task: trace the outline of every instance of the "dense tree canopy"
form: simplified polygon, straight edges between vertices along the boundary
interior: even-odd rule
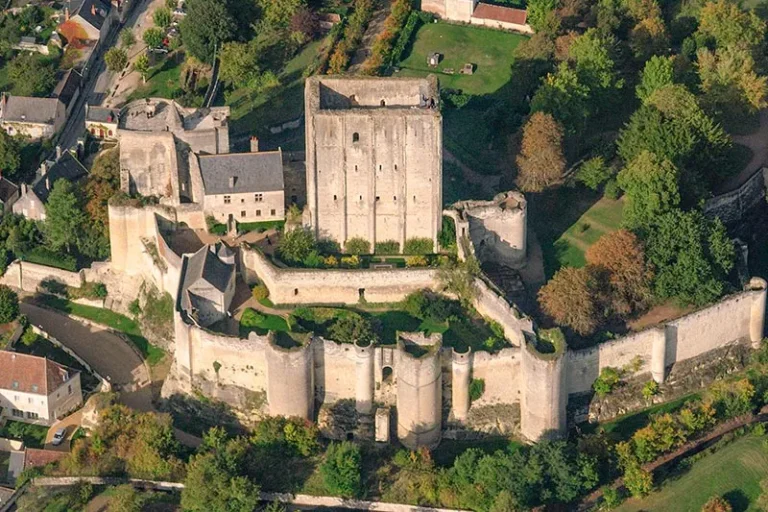
[[[566,162],[563,153],[563,129],[550,114],[535,111],[524,126],[520,153],[516,161],[519,169],[518,182],[521,189],[528,192],[537,192],[548,188],[561,179],[564,172]]]
[[[14,85],[14,92],[19,95],[26,96],[47,96],[56,84],[55,73],[53,63],[36,54],[28,53],[21,53],[12,59],[8,65],[8,75]]]
[[[660,216],[649,228],[646,240],[646,251],[649,263],[655,268],[654,293],[661,298],[676,298],[684,303],[702,305],[718,298],[724,291],[726,277],[733,267],[735,254],[734,247],[720,219],[710,221],[697,211],[683,212],[679,210],[674,210]]]
[[[674,81],[674,70],[672,58],[660,56],[653,56],[646,62],[642,72],[640,82],[637,86],[636,91],[638,98],[644,102],[648,100],[656,90],[669,85],[672,85]]]
[[[598,277],[591,267],[574,268],[570,267],[564,267],[557,272],[538,293],[539,304],[544,312],[555,320],[557,324],[569,327],[574,331],[582,335],[588,335],[593,333],[602,321],[603,315],[598,297],[600,283]]]
[[[679,177],[677,168],[668,160],[647,151],[642,151],[618,174],[618,183],[625,193],[626,201],[623,211],[623,224],[632,229],[644,228],[654,221],[659,215],[675,208],[680,204],[680,195],[678,181]]]
[[[211,62],[215,48],[232,39],[235,35],[237,27],[233,11],[229,9],[230,1],[214,0],[187,0],[186,5],[187,13],[180,25],[181,32],[187,51],[202,62]]]

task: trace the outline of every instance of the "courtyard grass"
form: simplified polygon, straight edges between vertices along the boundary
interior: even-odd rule
[[[582,187],[571,188],[567,187],[560,187],[534,196],[532,202],[532,224],[540,240],[544,254],[545,271],[549,278],[560,268],[566,266],[581,267],[586,264],[585,251],[601,237],[620,228],[623,210],[623,198],[616,200],[601,197],[596,193]],[[560,216],[552,217],[551,211],[563,212]]]
[[[280,332],[289,332],[290,328],[286,319],[280,316],[258,312],[248,307],[242,314],[239,325],[241,337],[247,337],[250,332],[255,332],[260,335],[266,335],[269,331]]]
[[[503,31],[463,25],[443,23],[432,23],[421,26],[417,32],[410,51],[405,59],[398,64],[401,69],[398,76],[426,76],[430,74],[438,74],[441,88],[459,89],[469,95],[483,95],[495,92],[509,81],[514,57],[514,49],[526,36]],[[442,58],[437,68],[429,67],[427,62],[428,56],[435,52],[440,53]],[[472,63],[475,67],[474,74],[470,75],[459,74],[465,63]],[[455,74],[444,74],[444,69],[452,68]]]
[[[623,512],[633,512],[645,510],[672,512],[699,512],[711,496],[722,495],[731,505],[734,511],[759,511],[756,502],[761,492],[760,481],[768,477],[768,450],[764,448],[765,436],[747,435],[694,463],[690,470],[678,477],[665,482],[659,490],[642,499],[630,499],[615,510]]]
[[[44,306],[87,319],[106,326],[125,334],[142,355],[150,366],[154,366],[161,362],[166,354],[162,349],[153,345],[143,336],[137,323],[128,317],[107,309],[89,306],[76,303],[50,295],[42,295],[37,300]]]
[[[183,60],[179,53],[168,54],[165,59],[150,68],[147,82],[132,92],[127,101],[151,97],[157,97],[171,99],[175,91],[179,90],[180,86],[180,79]]]

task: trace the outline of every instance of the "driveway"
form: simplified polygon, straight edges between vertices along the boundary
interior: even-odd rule
[[[22,302],[20,311],[27,316],[31,324],[38,326],[76,353],[120,391],[120,400],[130,407],[142,411],[153,411],[149,372],[140,357],[125,340],[105,329],[82,324],[60,313]]]
[[[77,429],[81,426],[83,410],[82,408],[74,413],[64,418],[60,421],[55,422],[49,429],[45,441],[44,449],[57,451],[68,452],[70,451],[71,441],[72,437]],[[52,445],[53,437],[60,428],[65,428],[66,430],[64,439],[58,446]]]

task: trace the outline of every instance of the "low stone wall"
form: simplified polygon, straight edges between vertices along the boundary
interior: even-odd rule
[[[0,451],[8,452],[13,451],[18,451],[23,449],[24,445],[23,441],[10,439],[6,438],[0,438]]]
[[[745,183],[735,190],[712,198],[706,201],[703,208],[704,214],[710,217],[718,217],[726,223],[738,222],[746,212],[761,201],[766,195],[766,188],[768,185],[768,168],[761,168],[754,173]]]
[[[511,305],[501,296],[496,292],[484,281],[480,279],[475,279],[477,294],[473,304],[479,313],[501,324],[504,329],[505,338],[517,347],[522,346],[525,332],[534,333],[533,323],[531,319],[523,316],[515,307]]]
[[[247,283],[252,284],[258,280],[263,282],[270,290],[270,299],[277,304],[358,304],[363,297],[366,301],[377,303],[396,302],[401,300],[410,293],[427,288],[432,288],[436,279],[436,270],[427,268],[382,270],[359,269],[355,270],[333,269],[325,270],[277,268],[260,251],[245,247],[241,248],[242,275]]]
[[[78,288],[85,282],[83,271],[73,272],[60,269],[24,261],[16,260],[9,265],[6,271],[0,279],[0,283],[20,289],[24,291],[33,292],[39,291],[40,284],[44,281],[52,280],[65,285]]]

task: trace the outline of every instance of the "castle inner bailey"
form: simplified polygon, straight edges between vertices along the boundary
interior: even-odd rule
[[[305,95],[307,199],[308,223],[319,238],[329,238],[343,245],[351,238],[364,238],[374,247],[377,242],[396,241],[403,247],[409,238],[431,238],[437,249],[437,233],[440,229],[442,205],[442,117],[438,109],[439,95],[436,78],[418,79],[329,78],[315,76],[307,79]]]

